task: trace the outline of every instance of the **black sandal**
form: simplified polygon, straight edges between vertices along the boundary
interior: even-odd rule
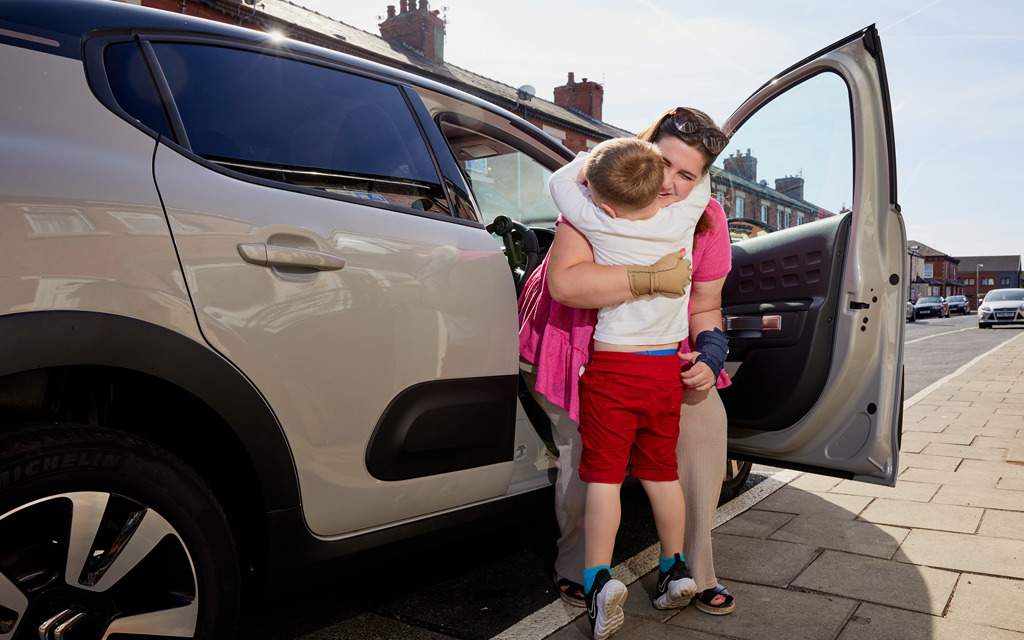
[[[692,602],[697,608],[706,613],[713,615],[725,615],[733,612],[735,608],[735,602],[733,597],[720,583],[713,588],[705,590],[699,593],[693,598]],[[720,604],[712,604],[715,598],[720,596],[725,598]]]
[[[586,607],[585,593],[582,585],[560,576],[554,571],[552,577],[555,583],[556,588],[561,598],[570,605],[581,607]]]

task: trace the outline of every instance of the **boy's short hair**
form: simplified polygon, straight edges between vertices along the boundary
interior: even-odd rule
[[[651,143],[634,138],[616,138],[599,143],[592,151],[584,164],[583,173],[592,191],[610,204],[632,209],[640,209],[654,202],[662,188],[664,176],[664,161],[656,146]]]

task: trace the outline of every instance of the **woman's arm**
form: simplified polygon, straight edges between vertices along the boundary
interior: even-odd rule
[[[558,224],[553,242],[548,255],[547,280],[550,296],[556,301],[571,308],[598,308],[619,303],[633,298],[626,266],[599,265],[595,263],[592,249],[583,234],[568,224]]]
[[[696,337],[703,331],[723,328],[723,321],[721,311],[721,293],[726,277],[717,280],[701,282],[696,280],[691,284],[689,329],[692,344],[696,344]],[[706,391],[716,383],[716,377],[709,366],[702,362],[695,364],[681,374],[682,384],[700,391]],[[687,354],[681,354],[680,358],[693,363],[700,353],[695,351]]]

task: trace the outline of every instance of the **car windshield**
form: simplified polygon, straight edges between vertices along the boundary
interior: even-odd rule
[[[925,303],[941,303],[941,297],[923,297],[918,300],[918,304]]]
[[[965,296],[952,296],[947,299],[948,302],[960,302],[966,300]]]
[[[1024,289],[1014,289],[1012,290],[996,290],[988,293],[985,299],[986,302],[993,302],[1009,300],[1024,300]]]

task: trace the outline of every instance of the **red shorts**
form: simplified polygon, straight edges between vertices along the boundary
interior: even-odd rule
[[[655,355],[602,351],[595,351],[581,378],[581,416],[580,427],[582,446],[580,476],[583,481],[615,484],[624,482],[628,466],[633,477],[655,481],[678,480],[676,449],[679,432],[679,419],[683,388],[680,377],[680,361],[677,355]]]

